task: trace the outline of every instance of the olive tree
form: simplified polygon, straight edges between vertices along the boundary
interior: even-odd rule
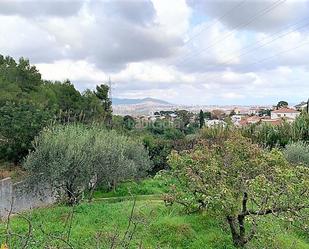
[[[169,162],[172,169],[172,175],[176,181],[165,200],[171,203],[176,202],[185,206],[188,211],[207,210],[225,219],[229,226],[234,244],[238,247],[244,247],[253,237],[257,236],[257,226],[258,218],[273,214],[286,216],[298,213],[309,207],[309,171],[308,167],[290,165],[279,150],[266,151],[239,135],[234,135],[226,140],[215,143],[204,143],[190,152],[174,153],[170,156]]]
[[[105,130],[95,126],[89,127],[78,125],[68,125],[66,126],[58,126],[45,130],[35,139],[34,146],[34,151],[29,154],[24,163],[24,166],[30,174],[30,180],[31,186],[40,186],[36,183],[40,182],[47,184],[61,196],[65,196],[65,202],[72,205],[78,203],[81,198],[83,193],[87,190],[93,190],[98,184],[113,183],[127,179],[131,179],[145,174],[150,167],[148,155],[145,151],[142,146],[135,142],[129,140],[125,136],[119,135],[115,132]]]
[[[118,183],[124,180],[140,178],[144,177],[151,169],[151,165],[148,153],[144,148],[142,144],[135,141],[125,136],[119,135],[114,131],[104,132],[96,133],[96,137],[93,149],[93,154],[92,161],[94,166],[93,169],[93,174],[92,183],[90,187],[90,196],[91,198],[92,192],[97,185],[113,188],[115,189]]]
[[[304,142],[298,141],[300,142],[295,142],[287,145],[283,151],[286,158],[290,163],[295,164],[302,164],[306,166],[309,166],[309,144]]]

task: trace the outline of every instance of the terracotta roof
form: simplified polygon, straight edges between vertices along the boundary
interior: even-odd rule
[[[267,123],[274,125],[279,125],[283,123],[283,120],[281,119],[261,119],[262,122]]]
[[[293,109],[287,108],[280,108],[280,109],[272,111],[274,113],[299,113],[299,111]]]
[[[249,122],[260,121],[261,118],[257,116],[251,116],[253,117],[248,117],[247,120]]]

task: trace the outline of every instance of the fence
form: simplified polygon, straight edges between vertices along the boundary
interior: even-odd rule
[[[8,214],[11,208],[13,213],[15,213],[24,211],[39,207],[43,207],[47,205],[55,202],[55,198],[52,193],[51,189],[45,186],[41,186],[39,193],[36,191],[32,191],[26,188],[26,181],[15,183],[13,183],[11,177],[0,180],[0,218],[5,218]]]

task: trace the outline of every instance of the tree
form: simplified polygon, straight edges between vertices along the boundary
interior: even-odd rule
[[[99,85],[101,86],[96,86],[96,89],[95,94],[99,99],[100,100],[104,110],[104,114],[105,122],[108,126],[111,126],[112,124],[112,104],[111,100],[109,96],[109,86],[104,84]]]
[[[170,141],[168,140],[152,136],[145,136],[143,139],[143,143],[145,147],[149,153],[150,159],[153,163],[153,167],[151,173],[153,175],[157,173],[159,171],[164,169],[168,169],[169,167],[167,163],[167,159],[172,149],[172,145]]]
[[[94,126],[90,127],[79,125],[67,125],[65,126],[57,126],[49,129],[45,129],[35,140],[34,145],[34,151],[28,155],[23,165],[30,175],[29,178],[30,187],[38,187],[38,182],[43,182],[51,187],[61,198],[64,194],[64,202],[70,205],[77,204],[81,199],[84,192],[88,190],[92,192],[94,188],[101,184],[104,186],[116,186],[117,182],[127,179],[131,179],[144,176],[151,168],[148,156],[142,145],[124,136],[119,135],[112,131],[108,131]]]
[[[12,161],[16,164],[18,163],[27,155],[28,151],[32,149],[32,141],[36,135],[40,132],[42,128],[46,126],[52,118],[50,113],[36,105],[28,103],[19,103],[7,102],[0,107],[0,158],[5,160]]]
[[[234,115],[236,115],[236,113],[234,109],[230,112],[229,117],[230,115],[230,117]]]
[[[223,119],[224,115],[225,115],[224,111],[217,109],[216,109],[212,111],[211,114],[211,118],[214,119]]]
[[[276,108],[279,109],[284,107],[288,107],[288,102],[284,101],[279,101],[277,104]]]
[[[173,153],[170,157],[169,163],[172,169],[172,176],[176,181],[166,199],[169,203],[177,202],[185,206],[188,211],[196,211],[205,209],[217,216],[224,217],[229,225],[234,245],[238,247],[244,247],[253,238],[258,235],[257,228],[259,217],[266,217],[272,214],[281,218],[297,215],[302,216],[302,210],[309,208],[309,167],[290,165],[279,150],[266,151],[237,134],[230,136],[227,140],[217,143],[206,143],[190,152],[178,153]]]
[[[113,131],[107,132],[95,132],[96,139],[93,148],[93,159],[94,177],[95,181],[92,181],[93,185],[92,189],[98,185],[115,189],[118,183],[124,180],[132,179],[139,179],[144,177],[151,171],[152,167],[150,162],[148,153],[142,144],[135,141],[131,138],[119,135]]]
[[[123,124],[125,128],[125,129],[130,130],[132,130],[135,126],[135,121],[133,117],[129,115],[125,115],[127,116],[124,116],[123,120]]]
[[[203,110],[200,110],[199,117],[199,127],[200,129],[204,127],[203,126],[205,125],[205,120]]]
[[[178,123],[179,128],[181,131],[185,131],[187,126],[190,124],[190,121],[194,114],[186,110],[178,110],[174,112],[177,114],[177,118],[174,123]]]
[[[258,114],[260,115],[258,116],[271,116],[271,110],[269,109],[260,109]]]

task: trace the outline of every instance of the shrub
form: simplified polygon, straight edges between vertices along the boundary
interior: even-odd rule
[[[284,154],[286,158],[290,163],[295,164],[302,164],[306,166],[309,166],[309,146],[307,143],[299,141],[294,143],[288,144],[284,150]]]
[[[150,165],[147,152],[144,150],[142,145],[128,139],[127,137],[119,135],[115,132],[109,131],[95,127],[87,127],[79,125],[69,125],[65,126],[58,126],[44,130],[40,136],[35,139],[34,146],[34,151],[29,154],[24,163],[24,167],[30,172],[30,182],[32,186],[37,186],[37,182],[41,181],[48,184],[61,195],[65,194],[67,204],[77,204],[82,197],[82,193],[87,189],[91,191],[99,184],[108,184],[111,186],[122,180],[143,176],[150,169]]]

